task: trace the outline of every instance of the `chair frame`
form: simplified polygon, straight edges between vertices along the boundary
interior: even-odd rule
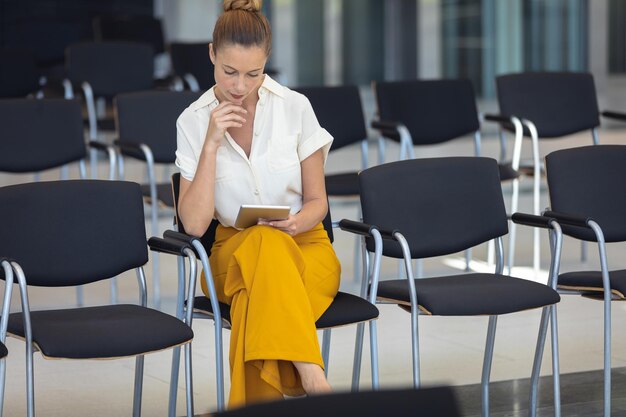
[[[168,230],[163,233],[164,238],[188,243],[193,247],[201,263],[206,286],[209,292],[209,300],[213,311],[210,313],[203,310],[197,310],[193,312],[193,317],[213,320],[215,324],[214,329],[216,361],[216,384],[217,410],[221,411],[225,409],[223,334],[223,329],[230,329],[230,323],[222,316],[207,252],[200,238],[177,231]],[[369,325],[370,347],[370,358],[372,373],[372,389],[377,390],[379,386],[378,357],[376,317],[367,321]],[[359,382],[362,348],[362,343],[365,321],[350,323],[357,325],[357,335],[362,335],[356,339],[352,384],[352,390],[357,392]],[[327,328],[317,328],[323,331],[321,351],[326,375],[328,371],[331,334],[332,327]],[[184,314],[189,314],[189,309],[180,290],[177,301],[177,316],[180,317]],[[365,297],[368,280],[378,280],[378,275],[374,277],[369,277],[362,279],[361,293],[360,297],[375,306],[374,297]],[[175,417],[177,392],[171,387],[168,417]],[[179,350],[175,348],[171,376],[172,380],[178,379],[178,366]],[[374,226],[367,229],[359,228],[359,234],[371,236],[375,239],[380,239],[380,234]],[[184,285],[184,276],[179,263],[179,288]],[[364,265],[362,270],[364,274],[369,270],[366,257],[363,257]],[[379,274],[380,267],[372,269],[372,273]],[[174,174],[172,182],[174,186],[178,174]],[[339,223],[333,223],[332,228],[339,227]]]
[[[5,262],[1,263],[5,269],[5,276],[10,277],[11,283],[14,276],[18,284],[24,329],[24,340],[26,344],[26,383],[27,417],[35,417],[34,390],[34,354],[38,349],[33,340],[31,321],[31,311],[28,293],[28,285],[26,275],[20,265],[16,261],[11,261],[11,266],[14,274],[6,274]],[[189,287],[187,293],[192,296],[195,292],[196,272],[196,257],[191,247],[183,242],[151,236],[147,245],[151,250],[167,253],[174,253],[189,260]],[[133,417],[139,417],[141,413],[141,403],[143,384],[144,354],[136,355],[133,403]],[[192,339],[185,344],[185,360],[187,395],[187,417],[193,417],[193,404],[191,370],[191,347]],[[147,308],[147,291],[146,278],[143,266],[135,268],[139,291],[139,305]],[[0,321],[0,340],[3,340],[3,332],[9,319],[7,297],[7,292],[5,289],[5,303]],[[190,325],[191,319],[188,315],[182,320]],[[0,372],[4,374],[4,365],[2,361]],[[193,297],[190,303],[193,307]],[[10,301],[10,290],[8,296]]]
[[[379,132],[378,147],[379,165],[385,162],[385,138],[398,135],[400,147],[399,160],[416,159],[413,138],[407,126],[400,121],[375,119],[371,123],[371,127]],[[482,145],[482,126],[484,122],[507,123],[512,124],[515,129],[513,153],[511,160],[511,167],[515,172],[519,171],[521,155],[521,147],[523,136],[522,121],[515,116],[509,117],[497,115],[477,113],[479,129],[474,132],[474,156],[481,157]],[[517,212],[519,203],[519,177],[512,178],[511,213]],[[515,222],[510,223],[509,248],[515,248],[516,234],[517,230]],[[500,154],[499,161],[506,161],[506,142],[503,135],[500,135]],[[514,250],[510,250],[508,254],[507,268],[510,274],[514,261]],[[470,270],[471,250],[467,249],[465,255],[466,272]],[[416,275],[419,277],[423,276],[421,260],[416,260]],[[492,258],[493,250],[488,250],[488,262],[491,266],[495,262]],[[376,93],[377,83],[372,81],[372,90]],[[445,142],[441,141],[436,144]]]
[[[405,277],[409,286],[410,307],[412,370],[414,387],[419,388],[421,384],[419,360],[419,340],[418,319],[419,315],[423,315],[418,306],[418,296],[415,285],[415,276],[413,272],[411,252],[408,243],[400,231],[396,230],[383,230],[374,225],[357,222],[342,220],[339,226],[344,230],[355,233],[370,228],[377,228],[380,238],[375,240],[372,266],[373,270],[380,267],[383,249],[382,239],[396,241],[402,248]],[[558,349],[557,306],[554,304],[543,307],[531,376],[531,387],[529,401],[529,416],[536,417],[539,375],[549,320],[551,324],[552,361],[555,415],[560,417],[560,379]],[[533,227],[546,229],[550,232],[551,262],[549,279],[547,285],[556,291],[557,279],[559,270],[562,246],[562,232],[559,223],[553,218],[546,216],[539,216],[520,213],[513,213],[512,218],[513,222]],[[490,315],[489,320],[481,381],[482,403],[482,417],[489,417],[489,381],[496,334],[497,315]],[[504,267],[503,238],[500,236],[495,239],[496,257],[495,274],[503,274]],[[384,303],[395,303],[391,300],[377,298],[379,272],[373,271],[369,274],[373,278],[369,284],[369,296],[372,300]],[[356,337],[363,337],[360,333]]]
[[[11,259],[0,258],[0,263],[3,269],[5,285],[3,301],[0,319],[0,344],[5,344],[6,340],[8,322],[12,293],[12,289],[14,281],[13,265]],[[0,417],[2,417],[3,413],[6,378],[6,357],[0,358]]]
[[[491,120],[500,122],[498,133],[502,144],[505,142],[504,137],[504,130],[502,126],[508,124],[506,119],[510,119],[509,124],[515,119],[519,122],[514,124],[515,146],[516,151],[514,151],[513,161],[519,170],[521,163],[521,149],[525,131],[528,132],[531,140],[532,156],[533,182],[533,209],[532,213],[536,215],[541,215],[542,208],[540,206],[540,194],[541,174],[543,171],[539,149],[539,140],[540,138],[537,127],[533,121],[518,115],[507,115],[493,114],[489,116]],[[540,249],[541,245],[539,232],[536,228],[533,233],[533,269],[536,276],[540,269]],[[598,127],[594,127],[590,129],[591,131],[592,141],[593,145],[599,145]],[[515,253],[514,242],[512,248],[508,253],[509,259],[509,271],[513,265]],[[585,262],[587,258],[586,244],[582,241],[581,248],[581,261]],[[544,72],[548,74],[551,72]]]
[[[616,300],[622,300],[623,298],[613,295],[612,291],[605,236],[601,226],[593,217],[586,217],[558,211],[548,208],[543,215],[554,218],[563,226],[574,226],[592,231],[597,244],[602,282],[603,320],[603,380],[604,384],[603,395],[603,400],[604,416],[609,417],[611,413],[611,350],[612,331],[611,324],[612,320],[611,301]],[[565,289],[557,287],[560,294],[569,295],[588,295],[590,291],[578,290],[569,288]],[[626,120],[626,116],[619,113],[605,112],[603,116],[622,120]],[[586,244],[586,241],[582,240],[580,241]],[[601,146],[612,146],[610,145],[598,145]],[[620,119],[620,115],[625,118]]]
[[[159,227],[158,223],[159,213],[159,204],[157,186],[156,172],[156,163],[152,149],[147,143],[132,142],[121,139],[114,140],[115,156],[118,170],[117,175],[118,179],[124,179],[124,161],[125,153],[132,158],[134,154],[142,155],[144,159],[134,158],[146,163],[146,171],[150,194],[150,214],[151,234],[156,237],[159,233]],[[156,309],[160,308],[161,303],[160,266],[159,256],[155,256],[152,261],[153,275],[153,289]],[[119,110],[117,104],[119,95],[114,98],[116,111],[115,113],[116,125],[119,133],[120,128],[119,115]],[[155,91],[154,94],[158,95],[165,94],[181,94],[178,92]],[[136,94],[153,93],[151,92],[140,92],[138,93],[126,93],[122,95],[129,98]],[[144,138],[133,138],[132,139],[141,140]],[[173,138],[175,135],[175,131],[173,131]]]

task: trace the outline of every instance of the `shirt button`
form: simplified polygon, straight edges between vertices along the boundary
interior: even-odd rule
[[[256,130],[254,133],[255,136],[258,136],[259,134],[258,130],[257,132]]]
[[[259,191],[257,190],[255,190],[254,193],[255,195],[259,195]]]

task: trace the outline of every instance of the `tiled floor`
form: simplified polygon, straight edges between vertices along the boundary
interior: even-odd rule
[[[134,360],[98,361],[47,361],[36,355],[35,365],[36,403],[38,416],[114,416],[131,415]],[[465,415],[479,414],[480,398],[475,384],[480,381],[487,317],[459,318],[422,317],[420,321],[422,378],[424,384],[470,385],[458,389]],[[602,303],[567,295],[558,306],[563,399],[575,399],[563,407],[564,415],[598,415],[597,401],[601,399],[602,386],[597,373],[584,374],[602,367]],[[493,387],[493,416],[517,416],[526,406],[527,381],[512,381],[529,377],[538,328],[539,310],[500,317],[492,373]],[[409,326],[409,315],[395,306],[383,304],[378,322],[381,387],[407,386],[411,384]],[[206,413],[215,409],[215,382],[213,358],[213,324],[198,319],[194,324],[194,389],[196,414]],[[150,355],[146,358],[143,409],[144,416],[165,416],[167,412],[168,389],[171,355],[169,351]],[[9,339],[5,416],[25,416],[24,344],[19,340]],[[354,343],[354,327],[345,327],[333,332],[329,379],[336,390],[349,390]],[[618,330],[626,325],[626,304],[613,303],[613,359],[615,392],[624,392],[626,384],[622,367],[626,367],[626,340]],[[339,231],[336,235],[335,248],[343,264],[342,290],[356,292],[358,287],[353,277],[353,237]],[[30,295],[33,308],[69,307],[75,305],[75,292],[63,289],[51,290],[33,289]],[[161,276],[164,311],[173,312],[176,287],[175,278],[176,264],[173,258],[161,255]],[[472,154],[471,140],[418,151],[419,156],[439,156],[455,154]],[[358,164],[357,149],[340,150],[328,160],[328,172],[339,171],[346,166]],[[521,229],[518,238],[517,265],[529,265],[531,232]],[[135,302],[137,295],[134,274],[120,277],[120,302]],[[108,301],[108,287],[103,283],[86,288],[86,304],[102,304]],[[579,267],[579,245],[567,240],[564,250],[563,271]],[[425,273],[429,275],[454,270],[449,263],[460,256],[425,261]],[[356,207],[348,202],[333,200],[331,209],[335,220],[345,217],[356,218]],[[544,153],[559,147],[587,144],[590,140],[585,135],[541,145]],[[626,135],[626,130],[601,131],[601,143],[620,143]],[[626,258],[622,254],[623,246],[609,251],[610,265],[615,268],[626,268]],[[529,182],[524,182],[520,210],[531,210]],[[484,155],[497,156],[497,141],[492,137],[486,137]],[[15,176],[1,175],[0,185],[32,180],[32,176]],[[621,396],[615,397],[616,415],[626,415],[626,399]],[[397,270],[396,262],[384,262],[383,277],[393,276]],[[141,179],[141,172],[137,166],[127,163],[128,179]],[[181,377],[177,414],[184,415],[184,391]],[[541,385],[545,404],[549,407],[550,385],[547,380]],[[171,213],[165,213],[160,220],[161,231],[171,226]],[[369,365],[364,362],[361,385],[369,384]],[[542,375],[550,374],[549,348],[547,347]],[[485,248],[474,251],[476,258],[485,259]],[[389,159],[397,154],[397,147],[388,146]],[[546,268],[548,260],[544,244],[542,266]],[[598,258],[591,247],[589,266]],[[586,403],[587,412],[583,414],[576,401]],[[54,179],[57,173],[45,173],[43,179]],[[544,189],[542,206],[548,205]],[[227,331],[225,345],[229,346]],[[145,269],[150,278],[150,267]],[[16,295],[14,309],[18,307]]]

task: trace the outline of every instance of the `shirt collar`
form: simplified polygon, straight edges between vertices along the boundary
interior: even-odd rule
[[[271,78],[269,75],[265,74],[263,83],[259,89],[259,96],[262,96],[267,91],[280,97],[284,99],[284,87],[280,84]],[[219,103],[215,95],[215,85],[208,90],[196,101],[191,105],[192,109],[195,111],[201,108],[213,105],[215,106]]]

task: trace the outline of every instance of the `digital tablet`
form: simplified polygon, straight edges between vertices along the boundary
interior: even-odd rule
[[[259,205],[241,205],[238,215],[235,222],[235,228],[244,229],[256,225],[259,219],[276,220],[283,220],[288,218],[290,213],[290,206]]]

